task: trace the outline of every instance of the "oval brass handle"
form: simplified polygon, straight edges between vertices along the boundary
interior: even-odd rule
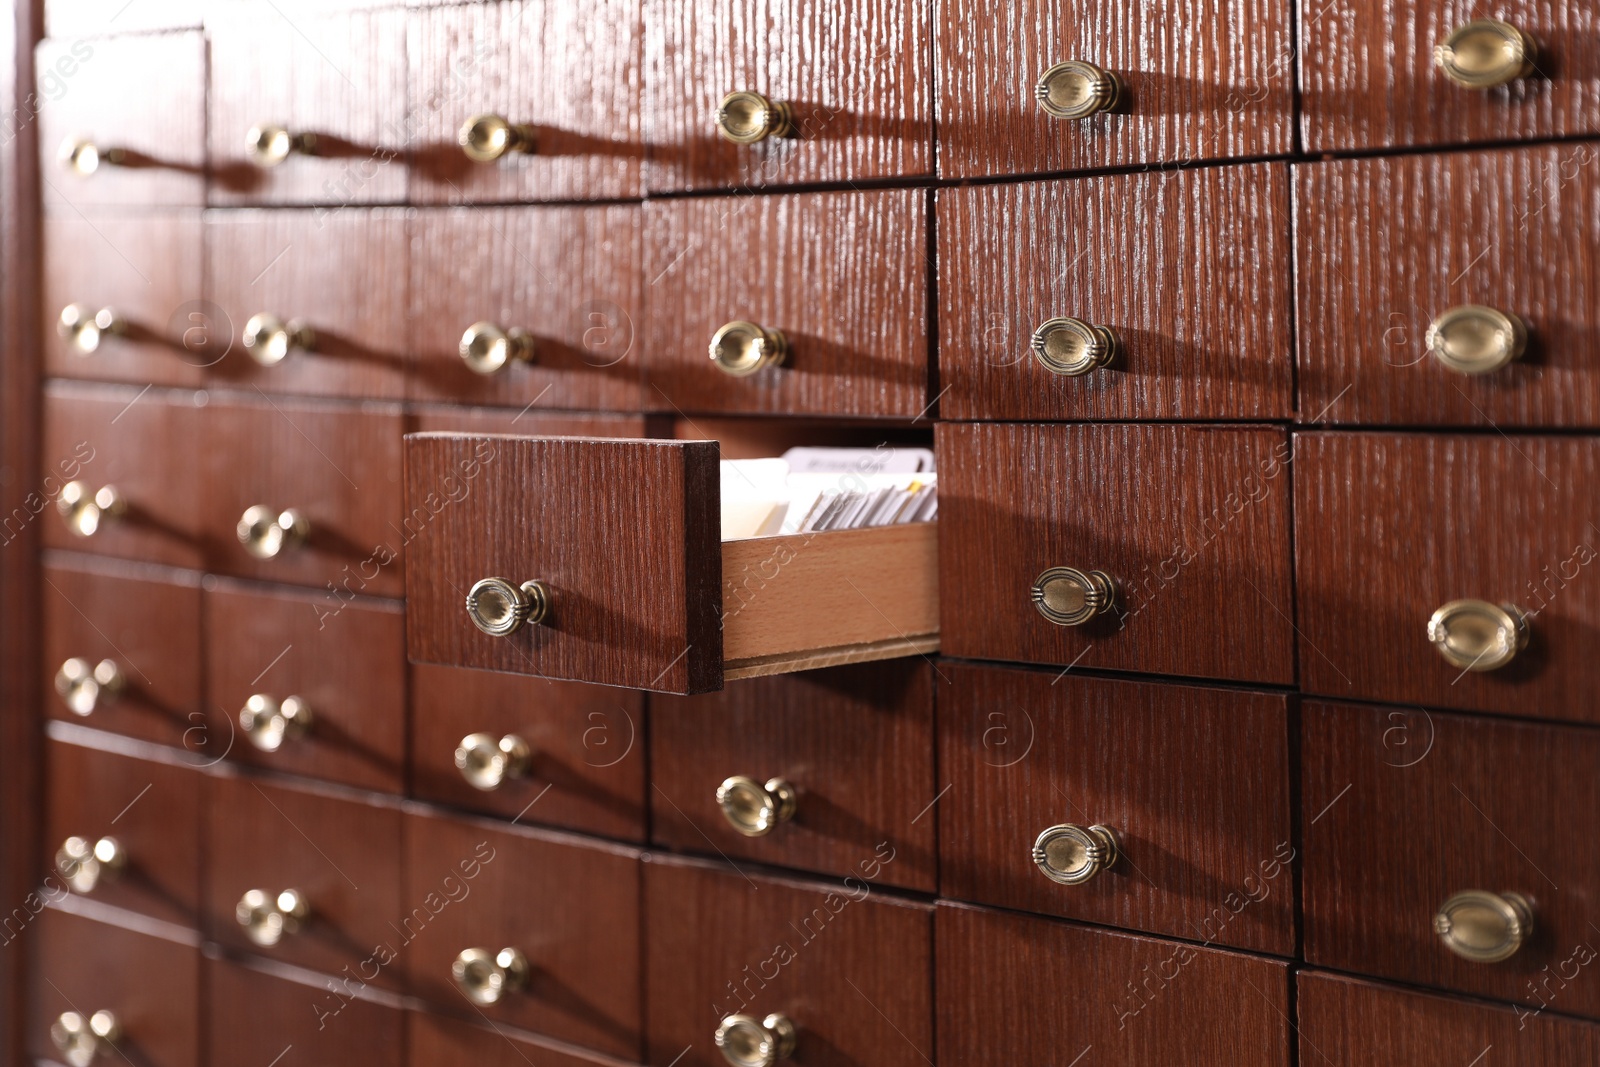
[[[503,577],[491,577],[475,582],[466,598],[466,609],[470,619],[479,630],[492,636],[508,636],[526,623],[539,624],[545,621],[550,607],[550,595],[543,581],[532,580],[516,585]]]
[[[479,163],[493,163],[509,153],[529,154],[537,151],[537,132],[530,126],[512,123],[499,114],[485,113],[470,117],[461,127],[458,133],[458,143],[468,158]]]
[[[115,838],[106,836],[92,842],[85,838],[73,836],[65,840],[56,853],[55,861],[57,870],[72,889],[81,894],[90,893],[102,882],[114,882],[126,865],[126,852]]]
[[[51,1023],[50,1034],[52,1042],[70,1067],[88,1067],[102,1053],[109,1058],[122,1036],[121,1026],[114,1013],[100,1009],[87,1018],[75,1011],[64,1012]]]
[[[289,696],[280,701],[263,694],[251,694],[239,715],[239,722],[247,737],[257,749],[267,752],[276,752],[285,741],[304,737],[311,727],[313,716],[310,706],[299,696]]]
[[[101,165],[121,165],[127,161],[126,149],[118,147],[102,147],[86,139],[68,139],[59,148],[59,159],[63,166],[80,177],[87,177],[95,173]]]
[[[1433,922],[1435,933],[1451,952],[1469,961],[1489,963],[1505,960],[1517,952],[1534,930],[1534,913],[1531,901],[1520,893],[1508,892],[1500,894],[1473,889],[1452,894],[1436,911]]]
[[[92,492],[86,484],[80,481],[71,481],[63,487],[57,499],[57,508],[70,530],[81,537],[92,537],[104,527],[121,518],[126,513],[126,502],[114,486],[106,485]]]
[[[1115,74],[1088,62],[1073,60],[1055,64],[1041,75],[1035,87],[1035,97],[1041,109],[1051,116],[1061,119],[1082,119],[1114,110],[1120,105],[1124,92],[1122,82]]]
[[[292,319],[286,321],[275,315],[263,312],[253,315],[245,324],[242,335],[242,342],[246,351],[257,364],[270,367],[281,362],[294,350],[315,351],[316,332],[302,320]]]
[[[1425,345],[1430,354],[1444,367],[1461,374],[1478,375],[1496,371],[1521,358],[1527,348],[1528,330],[1522,319],[1494,308],[1480,305],[1463,305],[1448,309],[1432,320],[1425,335]]]
[[[736,1014],[723,1017],[715,1033],[715,1043],[726,1061],[735,1067],[768,1067],[791,1056],[795,1048],[797,1035],[796,1027],[788,1017],[779,1013],[773,1013],[759,1019],[750,1015]]]
[[[1091,324],[1075,318],[1057,317],[1042,323],[1032,334],[1030,346],[1036,360],[1052,373],[1068,376],[1079,376],[1113,363],[1118,351],[1118,339],[1109,327]]]
[[[112,308],[102,308],[97,311],[84,304],[74,303],[63,308],[57,320],[57,331],[59,336],[68,343],[77,354],[84,356],[96,353],[105,337],[125,335],[127,328],[126,322]]]
[[[1115,605],[1116,587],[1111,575],[1099,570],[1085,571],[1070,567],[1053,567],[1040,574],[1031,588],[1031,598],[1039,613],[1052,623],[1063,626],[1082,625],[1111,609]]]
[[[732,827],[745,836],[754,837],[767,835],[779,824],[792,818],[797,808],[797,793],[793,786],[781,777],[770,778],[764,783],[746,776],[736,775],[725,779],[716,789],[716,800],[724,816]]]
[[[257,166],[265,168],[277,166],[294,153],[315,155],[317,147],[317,135],[309,132],[293,133],[282,125],[272,124],[258,124],[248,129],[245,139],[245,147],[250,160]]]
[[[507,781],[526,777],[531,767],[532,750],[528,743],[519,737],[510,734],[497,738],[491,733],[479,732],[465,736],[455,749],[454,763],[467,782],[479,790],[488,791],[497,789]]]
[[[1119,839],[1112,828],[1097,824],[1086,827],[1074,824],[1060,824],[1045,829],[1037,837],[1032,850],[1032,859],[1042,874],[1054,882],[1066,885],[1082,884],[1115,865],[1120,855]]]
[[[786,138],[794,135],[795,131],[791,106],[787,103],[773,101],[761,93],[751,90],[738,90],[727,94],[720,103],[714,115],[714,123],[723,138],[737,144],[750,144],[771,138]]]
[[[88,717],[103,703],[111,704],[125,687],[125,677],[118,664],[107,658],[92,666],[87,660],[79,657],[72,657],[62,663],[55,677],[55,689],[68,709],[79,716]]]
[[[283,936],[297,933],[311,915],[309,905],[301,891],[288,889],[275,894],[259,889],[250,889],[236,905],[236,919],[252,942],[265,947],[276,945]]]
[[[458,350],[460,357],[472,371],[484,375],[491,375],[499,372],[515,362],[530,363],[534,361],[535,349],[533,336],[525,329],[514,327],[506,329],[488,321],[480,321],[469,326],[460,339]]]
[[[1429,639],[1441,656],[1454,667],[1480,672],[1494,670],[1509,664],[1528,642],[1529,628],[1526,614],[1514,604],[1495,604],[1474,598],[1450,601],[1438,608],[1429,619],[1427,631]]]
[[[769,329],[750,321],[736,320],[721,326],[712,337],[708,349],[710,360],[722,371],[736,377],[749,376],[768,366],[780,366],[786,361],[789,348],[785,334],[781,330]]]
[[[1477,19],[1456,28],[1434,50],[1435,65],[1453,82],[1467,88],[1484,89],[1493,88],[1530,75],[1534,70],[1538,52],[1536,42],[1525,32],[1506,22],[1493,19]]]
[[[236,535],[241,545],[253,556],[259,559],[271,559],[288,550],[303,546],[310,534],[310,525],[305,516],[295,509],[279,511],[265,505],[250,506],[243,514],[236,527]]]
[[[521,989],[527,985],[529,974],[528,961],[522,952],[512,947],[503,948],[496,954],[485,948],[474,947],[463,950],[452,963],[452,976],[458,987],[475,1004],[487,1006],[497,1003],[506,993]]]

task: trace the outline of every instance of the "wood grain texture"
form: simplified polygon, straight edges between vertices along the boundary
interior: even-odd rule
[[[644,4],[646,29],[646,139],[651,146],[650,191],[851,180],[929,175],[933,170],[929,0],[866,0],[846,6],[819,0],[715,0],[694,4],[649,0]],[[713,118],[723,96],[735,90],[754,90],[790,106],[799,136],[738,146],[721,138]]]
[[[481,434],[515,434],[535,436],[559,436],[637,438],[662,435],[653,432],[649,420],[641,414],[617,414],[488,408],[434,403],[408,405],[408,432],[451,432]]]
[[[715,443],[441,435],[407,436],[405,534],[408,540],[408,653],[412,660],[663,691],[701,692],[721,685],[719,486]],[[554,599],[548,621],[497,639],[477,631],[463,607],[469,588],[490,575],[545,582]]]
[[[316,1067],[332,1063],[359,1063],[376,1067],[403,1067],[404,1012],[395,1007],[352,995],[360,990],[359,983],[327,979],[294,981],[211,958],[205,962],[208,1007],[207,1046],[209,1063],[247,1063],[265,1054],[281,1056],[276,1067]]]
[[[638,204],[598,207],[492,208],[420,211],[412,227],[412,309],[407,321],[416,363],[412,398],[540,409],[640,410],[644,341],[638,332],[645,319],[641,275],[642,214]],[[533,363],[511,365],[491,377],[473,372],[460,358],[459,345],[464,331],[479,320],[531,332],[535,346]]]
[[[1294,954],[1294,887],[1286,697],[1280,695],[1088,678],[947,663],[939,667],[939,767],[949,789],[937,807],[941,848],[941,892],[947,896],[1288,956]],[[1040,831],[1061,823],[1109,825],[1118,835],[1122,856],[1114,867],[1081,885],[1063,886],[1046,879],[1033,864],[1031,848]]]
[[[928,409],[930,361],[926,319],[928,277],[925,192],[915,190],[680,200],[646,204],[649,317],[646,406],[659,411],[915,417]],[[791,347],[785,364],[742,378],[729,376],[708,359],[708,344],[723,323],[744,319],[784,333]]]
[[[1600,792],[1593,770],[1600,762],[1600,738],[1577,729],[1482,720],[1473,717],[1316,702],[1307,704],[1303,718],[1305,860],[1304,865],[1305,958],[1312,963],[1590,1016],[1600,1015],[1600,987],[1582,966],[1595,958],[1594,887],[1600,880],[1600,859],[1591,848],[1575,847],[1572,821],[1561,814],[1594,811]],[[1519,953],[1500,963],[1484,964],[1459,959],[1440,942],[1432,929],[1433,914],[1450,895],[1466,889],[1521,892],[1535,903],[1535,933]]]
[[[941,903],[935,921],[939,972],[937,1006],[939,1063],[948,1067],[973,1067],[1000,1062],[1066,1064],[1092,1047],[1086,1062],[1129,1067],[1166,1063],[1214,1067],[1281,1067],[1289,1062],[1288,971],[1286,964],[1219,950]]]
[[[1156,162],[1183,164],[1200,160],[1285,153],[1291,150],[1294,64],[1288,0],[1136,0],[1130,3],[1069,3],[1062,0],[1024,0],[997,10],[983,0],[948,0],[936,6],[936,75],[938,87],[939,174],[944,177],[1078,170]],[[1119,112],[1076,121],[1055,119],[1039,108],[1033,90],[1044,71],[1060,61],[1089,61],[1123,80],[1125,103]]]
[[[407,865],[404,898],[407,911],[397,934],[392,934],[415,994],[446,1013],[529,1030],[628,1059],[637,1057],[641,1041],[639,882],[638,852],[566,836],[412,813],[406,820]],[[498,1004],[478,1008],[468,1001],[451,979],[451,964],[459,952],[474,946],[496,952],[511,946],[526,954],[531,970],[528,988],[509,992]]]
[[[894,851],[894,861],[883,866],[878,883],[932,892],[935,888],[934,819],[921,817],[939,791],[933,764],[933,667],[921,658],[740,681],[718,693],[692,697],[662,697],[652,700],[651,739],[653,841],[665,847],[812,870],[828,875],[859,877],[858,864],[886,841]],[[778,776],[799,792],[794,816],[763,837],[744,837],[726,821],[715,798],[718,785],[727,777],[741,774],[763,782]]]
[[[408,1067],[527,1067],[530,1063],[543,1067],[621,1067],[618,1061],[565,1046],[557,1046],[509,1032],[497,1025],[492,1030],[481,1025],[447,1019],[425,1012],[407,1012],[406,1042]]]
[[[1586,488],[1600,480],[1600,443],[1593,439],[1375,433],[1302,433],[1295,436],[1296,475],[1295,528],[1301,684],[1308,693],[1586,722],[1600,721],[1593,695],[1600,670],[1593,653],[1600,624],[1600,594],[1587,571],[1600,555],[1600,505]],[[1428,618],[1440,606],[1461,597],[1516,604],[1530,616],[1529,646],[1498,671],[1463,671],[1442,659],[1427,637]]]
[[[1280,165],[1259,165],[950,189],[938,193],[939,310],[941,413],[950,418],[1057,419],[1285,419],[1293,412],[1290,273],[1262,267],[1290,261],[1290,220],[1287,169]],[[1113,365],[1076,378],[1052,373],[1030,352],[1031,335],[1041,323],[1062,315],[1110,328],[1118,338],[1119,356]]]
[[[1425,425],[1596,427],[1600,421],[1600,265],[1592,237],[1600,225],[1600,146],[1579,143],[1497,152],[1422,155],[1304,165],[1295,168],[1298,238],[1299,379],[1301,415],[1319,422]],[[1429,355],[1425,339],[1432,318],[1462,303],[1489,305],[1522,318],[1530,329],[1530,350],[1521,360],[1493,373],[1473,376],[1451,372]]]
[[[499,673],[417,664],[411,672],[411,771],[415,796],[453,806],[529,823],[560,826],[632,841],[645,839],[647,806],[645,701],[642,695],[612,688]],[[466,735],[479,732],[520,737],[533,751],[528,775],[507,781],[494,791],[483,791],[469,784],[453,762],[456,747]]]
[[[1285,684],[1294,681],[1289,540],[1288,442],[1282,430],[1244,426],[939,424],[936,437],[941,475],[940,562],[942,650],[951,655]],[[1029,598],[1037,576],[1055,566],[1105,570],[1117,584],[1116,609],[1081,627],[1059,627],[1041,616]]]
[[[798,882],[753,875],[742,878],[734,869],[657,858],[645,868],[647,950],[648,1062],[686,1067],[715,1067],[726,1062],[712,1040],[721,1018],[740,1011],[760,1018],[771,1011],[787,1014],[798,1030],[794,1062],[823,1067],[871,1063],[878,1067],[909,1067],[928,1063],[933,1052],[931,908],[873,893],[874,881],[864,873],[847,882]],[[863,846],[860,861],[874,861],[874,846]]]
[[[43,0],[46,35],[57,38],[110,35],[153,30],[201,28],[201,0]]]
[[[221,315],[224,348],[213,349],[212,381],[279,394],[300,394],[398,400],[405,396],[408,366],[407,225],[404,211],[351,209],[334,214],[278,210],[212,211],[206,214],[207,295]],[[297,349],[273,367],[260,366],[241,342],[248,319],[264,311],[287,322],[298,318],[316,332],[312,351]]]
[[[1300,22],[1301,123],[1307,151],[1314,152],[1544,138],[1600,133],[1600,58],[1592,44],[1600,28],[1600,11],[1588,4],[1554,0],[1504,0],[1488,6],[1467,0],[1401,0],[1379,4],[1369,0],[1333,0]],[[1536,74],[1506,87],[1485,91],[1463,88],[1448,80],[1434,65],[1433,49],[1457,27],[1476,17],[1508,21],[1534,37],[1538,50]]]

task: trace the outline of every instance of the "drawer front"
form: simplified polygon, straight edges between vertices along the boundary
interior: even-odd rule
[[[94,36],[171,29],[200,29],[202,18],[201,0],[51,0],[44,3],[46,35],[50,37]]]
[[[640,1037],[639,856],[631,850],[522,830],[501,829],[415,813],[406,818],[406,851],[418,860],[408,864],[404,898],[411,906],[398,928],[413,993],[454,1013],[529,1030],[629,1059],[638,1055]],[[528,976],[520,988],[509,988],[496,1003],[474,1005],[453,978],[454,963],[472,948],[495,956],[510,948],[524,957]]]
[[[556,825],[629,840],[643,840],[645,834],[646,762],[645,704],[641,695],[611,688],[498,673],[418,664],[411,670],[412,776],[416,796],[453,806],[536,824]]]
[[[1062,182],[975,186],[939,192],[940,328],[943,415],[953,418],[1052,419],[1184,419],[1288,417],[1292,410],[1289,272],[1260,270],[1260,264],[1290,262],[1287,169],[1276,164],[1247,167],[1154,172]],[[1062,317],[1112,331],[1116,349],[1106,364],[1080,358],[1063,326],[1044,327]],[[1046,355],[1033,352],[1036,336]]]
[[[33,970],[36,977],[30,1047],[37,1057],[55,1062],[62,1060],[49,1031],[61,1014],[75,1012],[86,1018],[99,1011],[111,1011],[122,1034],[113,1052],[101,1051],[97,1057],[108,1062],[117,1059],[151,1067],[196,1067],[203,1062],[198,1049],[198,1006],[201,962],[198,947],[148,935],[49,908],[39,915]]]
[[[528,408],[640,410],[642,351],[635,329],[643,323],[641,248],[642,210],[637,204],[599,207],[495,208],[420,211],[413,224],[411,306],[408,328],[416,359],[413,397]],[[464,336],[472,329],[527,332],[531,340],[531,358],[484,362],[477,371],[461,358]],[[502,5],[478,5],[489,11]]]
[[[169,211],[136,215],[100,213],[87,217],[65,207],[43,217],[44,305],[48,331],[44,344],[45,372],[50,376],[190,387],[199,385],[212,357],[208,342],[217,325],[213,307],[201,299],[200,219],[198,211]],[[112,331],[87,325],[106,310]]]
[[[871,855],[877,883],[930,891],[935,889],[933,802],[938,791],[932,760],[933,668],[924,658],[907,659],[735,682],[721,692],[693,697],[662,697],[652,702],[653,839],[663,847],[814,870],[825,874],[860,877],[862,860]],[[718,789],[735,775],[750,779],[726,793],[726,813]],[[792,791],[793,807],[786,816],[783,786],[759,793],[775,779]]]
[[[197,486],[198,428],[205,394],[55,382],[45,386],[42,445],[44,471],[41,486],[52,499],[41,502],[42,540],[45,546],[193,568],[200,567],[202,544]],[[75,480],[85,489],[77,508],[63,508],[60,491]],[[121,503],[103,509],[93,506],[95,499],[110,504],[113,498]]]
[[[1283,963],[1218,950],[1080,926],[943,904],[936,910],[936,946],[939,968],[937,1011],[939,1062],[954,1067],[972,1067],[1000,1062],[1069,1064],[1074,1057],[1098,1064],[1138,1067],[1160,1063],[1223,1064],[1284,1067],[1290,1062],[1288,973]]]
[[[949,788],[938,806],[942,892],[946,896],[1292,956],[1294,887],[1286,703],[1284,696],[975,667],[952,663],[939,667],[951,684],[940,697],[939,765]],[[1111,862],[1084,862],[1070,851],[1093,825],[1111,830],[1118,852]],[[1047,875],[1034,859],[1045,830],[1069,826],[1051,837],[1075,862],[1047,862],[1058,874]]]
[[[1600,132],[1600,56],[1587,44],[1600,30],[1600,12],[1591,5],[1560,0],[1513,0],[1486,7],[1454,0],[1409,0],[1380,4],[1370,0],[1335,0],[1301,22],[1301,119],[1306,151],[1315,153],[1395,146],[1540,139]],[[1435,49],[1469,21],[1478,18],[1502,19],[1533,40],[1535,69],[1506,85],[1485,90],[1456,84],[1435,63]]]
[[[262,591],[246,584],[212,582],[205,595],[206,676],[213,754],[266,769],[337,781],[353,786],[395,793],[404,791],[405,662],[402,610],[397,602],[361,597]]]
[[[211,60],[209,141],[213,204],[276,203],[329,205],[324,214],[352,204],[401,201],[407,190],[405,12],[391,11],[338,14],[283,10],[271,2],[244,4],[208,20]],[[261,166],[247,147],[253,128],[279,126],[291,141],[314,134],[315,154],[294,150],[275,164]]]
[[[200,595],[197,576],[190,572],[121,568],[108,570],[85,559],[43,567],[42,626],[44,651],[42,692],[48,693],[49,716],[198,753],[204,740],[200,682]],[[92,675],[107,660],[113,666],[105,671],[110,687]]]
[[[641,414],[630,415],[577,412],[558,412],[458,406],[440,403],[408,405],[408,432],[444,432],[623,438],[651,437],[653,427],[649,418]]]
[[[1574,843],[1587,835],[1583,822],[1600,802],[1600,786],[1593,772],[1600,763],[1600,738],[1570,728],[1501,722],[1422,711],[1311,703],[1304,712],[1305,956],[1312,963],[1538,1006],[1544,1000],[1557,1012],[1600,1015],[1600,984],[1570,980],[1574,965],[1593,961],[1599,940],[1589,922],[1600,883],[1600,856]],[[1435,917],[1448,899],[1466,890],[1521,894],[1532,902],[1533,936],[1506,960],[1485,962],[1459,957],[1434,930]],[[1558,992],[1542,983],[1558,972],[1567,979]]]
[[[212,404],[207,412],[204,517],[210,568],[236,576],[316,586],[335,602],[356,595],[399,596],[403,588],[400,523],[402,417],[399,406],[373,402],[342,406],[262,397]],[[268,518],[291,508],[303,518],[305,534],[261,542],[263,551],[280,542],[276,556],[258,558],[239,538],[239,527],[247,512],[260,505]]]
[[[408,342],[406,288],[407,239],[405,214],[399,211],[351,210],[334,213],[310,211],[212,211],[205,217],[208,289],[227,331],[225,356],[219,352],[213,376],[220,381],[277,394],[290,393],[398,400],[405,394]]]
[[[426,1012],[407,1012],[406,1042],[408,1051],[406,1062],[410,1067],[527,1067],[530,1063],[543,1067],[619,1067],[613,1059],[582,1054],[570,1048],[550,1045],[510,1034],[500,1029],[450,1020]]]
[[[830,5],[789,2],[774,6],[752,0],[718,0],[690,5],[664,0],[647,0],[647,140],[652,146],[651,191],[825,182],[932,174],[932,150],[929,4],[924,0],[863,0],[847,10]],[[715,119],[725,95],[752,91],[788,108],[793,136],[770,136],[754,143],[734,143],[720,134]]]
[[[1297,167],[1300,411],[1319,422],[1492,426],[1600,426],[1600,282],[1592,270],[1594,221],[1600,218],[1600,145],[1568,144],[1526,150],[1352,160]],[[1529,333],[1524,356],[1494,368],[1505,356],[1499,345],[1466,345],[1459,352],[1482,373],[1459,373],[1431,352],[1430,326],[1450,309],[1479,304],[1520,320]]]
[[[940,424],[936,433],[941,472],[940,559],[942,650],[951,655],[1287,684],[1294,680],[1289,551],[1288,441],[1282,431],[1261,427],[968,425]],[[1060,625],[1037,610],[1030,596],[1035,583],[1053,568],[1103,571],[1115,585],[1112,606],[1082,625]]]
[[[402,1043],[405,1013],[400,1009],[359,997],[364,984],[355,969],[338,979],[322,979],[313,984],[289,980],[218,960],[206,961],[210,1021],[208,1042],[210,1063],[246,1063],[278,1056],[277,1067],[319,1067],[324,1064],[357,1063],[374,1067],[403,1067]]]
[[[871,1063],[878,1067],[911,1067],[928,1062],[933,1050],[931,1006],[931,908],[874,895],[872,881],[859,877],[843,882],[793,882],[659,860],[645,867],[650,1063],[697,1067],[715,1067],[726,1062],[713,1041],[721,1020],[736,1013],[762,1019],[774,1012],[788,1017],[796,1031],[794,1062],[824,1067]],[[872,859],[872,846],[862,845],[862,860]]]
[[[1294,53],[1290,27],[1290,0],[1221,0],[1217,3],[1176,5],[1159,0],[1138,0],[1130,4],[1024,0],[997,10],[982,0],[954,0],[937,6],[937,59],[940,174],[945,177],[1088,169],[1148,163],[1266,155],[1290,152]],[[1041,108],[1035,89],[1057,63],[1089,63],[1119,78],[1122,100],[1112,111],[1081,118],[1058,118]]]
[[[641,195],[645,153],[640,102],[643,29],[638,5],[617,0],[579,5],[512,0],[502,3],[437,7],[411,15],[408,45],[413,116],[419,119],[411,198],[422,203],[513,202],[625,198]],[[464,152],[460,142],[480,115],[523,129],[524,139],[500,157],[479,160]],[[472,130],[481,139],[498,128],[491,121]]]
[[[1301,684],[1310,693],[1590,722],[1600,721],[1592,695],[1600,677],[1591,635],[1600,627],[1600,595],[1582,573],[1600,554],[1600,505],[1581,489],[1600,480],[1600,441],[1581,438],[1326,433],[1296,435],[1296,528]],[[1465,598],[1515,606],[1526,618],[1527,646],[1502,666],[1487,633],[1471,669],[1443,657],[1430,638],[1430,618],[1441,608]],[[1465,634],[1448,623],[1442,634]]]
[[[928,389],[926,194],[917,189],[673,201],[647,205],[651,317],[647,401],[652,410],[915,417],[926,412],[932,399]],[[720,329],[740,321],[783,334],[788,350],[784,360],[739,377],[706,357]]]
[[[205,98],[206,42],[199,32],[77,41],[53,40],[40,43],[34,56],[39,99],[38,134],[44,203],[82,208],[99,205],[133,206],[198,205],[205,201]],[[146,0],[128,6],[135,8],[157,7]],[[161,71],[160,79],[151,79],[151,71]]]

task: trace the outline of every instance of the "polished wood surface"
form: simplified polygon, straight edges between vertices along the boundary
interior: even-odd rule
[[[502,1027],[454,1021],[426,1013],[407,1012],[406,1042],[408,1067],[527,1067],[530,1063],[543,1067],[621,1067],[619,1061],[568,1047],[551,1045],[509,1032]]]
[[[437,403],[408,405],[408,432],[451,432],[481,434],[522,434],[540,436],[563,436],[633,438],[670,435],[654,432],[652,421],[642,414],[612,414],[461,406]]]
[[[277,1067],[317,1067],[324,1064],[355,1063],[377,1067],[401,1067],[404,1061],[402,1045],[405,1013],[392,1005],[368,998],[359,973],[333,981],[303,974],[292,980],[220,960],[206,960],[205,969],[209,1005],[208,1050],[210,1063],[243,1063],[277,1056]]]

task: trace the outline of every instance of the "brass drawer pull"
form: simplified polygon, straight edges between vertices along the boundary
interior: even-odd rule
[[[1039,613],[1052,623],[1063,626],[1077,626],[1088,622],[1114,607],[1116,591],[1114,580],[1106,572],[1098,570],[1083,571],[1072,567],[1053,567],[1040,574],[1031,588],[1031,598]]]
[[[253,943],[266,947],[275,946],[283,936],[298,933],[310,916],[309,905],[301,891],[289,888],[275,895],[261,889],[250,889],[236,905],[236,920]]]
[[[1118,339],[1109,327],[1091,324],[1075,318],[1057,317],[1042,323],[1033,333],[1030,346],[1036,360],[1052,373],[1067,376],[1079,376],[1113,363],[1118,351]]]
[[[1047,114],[1060,119],[1082,119],[1117,109],[1123,98],[1123,85],[1116,75],[1091,63],[1073,60],[1059,63],[1044,71],[1035,87],[1035,96],[1039,105]]]
[[[293,350],[314,351],[316,346],[316,333],[310,326],[298,319],[284,320],[273,314],[264,312],[253,315],[246,323],[241,337],[244,348],[255,362],[262,366],[272,366],[282,362]]]
[[[90,894],[99,884],[114,882],[127,864],[126,852],[115,838],[107,836],[92,842],[85,838],[72,835],[63,842],[55,856],[56,869],[71,888],[80,894]]]
[[[1489,963],[1503,961],[1516,953],[1534,931],[1534,910],[1529,899],[1514,891],[1500,894],[1474,889],[1456,893],[1441,904],[1433,919],[1434,931],[1447,948],[1456,955],[1475,962]]]
[[[766,328],[750,321],[736,320],[726,324],[717,330],[710,342],[708,350],[710,359],[719,369],[732,376],[741,377],[752,375],[768,366],[780,366],[785,363],[788,353],[788,341],[783,331]]]
[[[480,163],[492,163],[511,153],[529,154],[536,151],[537,139],[535,130],[529,126],[511,123],[499,114],[486,113],[470,117],[458,130],[458,143],[469,160]]]
[[[257,504],[247,509],[236,525],[236,535],[240,543],[253,556],[259,559],[272,559],[287,550],[292,550],[304,545],[310,535],[309,521],[296,509],[287,509],[280,512],[266,505]]]
[[[103,147],[85,139],[69,139],[60,146],[58,157],[64,167],[80,177],[87,177],[97,172],[101,165],[125,165],[128,161],[128,152],[121,147]]]
[[[127,323],[112,308],[102,308],[96,311],[86,305],[75,303],[64,307],[57,320],[57,334],[81,356],[90,355],[98,351],[104,338],[126,335]]]
[[[458,347],[460,358],[476,373],[486,375],[498,373],[515,362],[530,363],[534,360],[535,346],[533,337],[527,330],[515,327],[506,329],[487,321],[473,323],[463,334]]]
[[[1524,612],[1514,604],[1497,604],[1475,599],[1462,599],[1449,602],[1438,608],[1429,619],[1427,630],[1428,638],[1443,658],[1453,666],[1472,671],[1490,671],[1506,666],[1527,645],[1530,629]]]
[[[737,144],[751,144],[770,138],[787,138],[795,134],[792,110],[788,103],[771,101],[761,93],[750,90],[729,92],[721,101],[714,115],[714,123],[723,138]]]
[[[1526,324],[1517,316],[1481,305],[1461,305],[1445,311],[1431,321],[1425,336],[1425,344],[1430,354],[1444,367],[1462,374],[1477,375],[1496,371],[1521,358],[1526,351],[1528,336]]]
[[[765,836],[779,824],[792,818],[797,808],[797,793],[793,786],[782,778],[774,777],[763,783],[747,776],[737,775],[726,779],[717,787],[716,800],[725,818],[734,829],[748,837]]]
[[[1434,51],[1434,63],[1452,81],[1467,88],[1486,89],[1504,85],[1533,73],[1538,53],[1536,42],[1527,34],[1511,24],[1496,19],[1477,19],[1456,28]]]
[[[454,763],[467,782],[479,790],[489,791],[497,789],[509,780],[525,778],[531,768],[532,750],[528,743],[519,737],[509,734],[499,738],[489,733],[479,732],[465,736],[455,749]]]
[[[87,717],[103,704],[112,704],[125,687],[125,677],[118,664],[109,658],[91,666],[87,659],[72,657],[63,662],[55,677],[55,689],[68,709],[80,716]]]
[[[245,140],[246,149],[251,161],[257,166],[265,168],[277,166],[283,162],[292,154],[315,155],[317,150],[317,134],[308,132],[292,133],[284,126],[273,124],[259,124],[248,129]]]
[[[277,752],[285,740],[304,738],[313,723],[313,713],[306,701],[297,696],[289,696],[280,701],[259,693],[250,696],[239,715],[240,724],[250,742],[260,751]]]
[[[550,606],[550,595],[544,583],[538,580],[526,581],[519,586],[502,577],[491,577],[480,580],[472,586],[466,598],[466,610],[474,625],[481,631],[492,636],[508,636],[526,623],[541,624],[546,620]]]
[[[750,1015],[738,1014],[724,1016],[715,1033],[715,1043],[726,1061],[734,1067],[771,1067],[779,1061],[790,1058],[795,1048],[797,1036],[796,1028],[788,1017],[779,1013],[772,1013],[760,1019]]]
[[[86,1019],[80,1012],[71,1011],[60,1014],[50,1025],[51,1040],[69,1067],[88,1067],[99,1056],[110,1058],[122,1036],[122,1029],[114,1013],[100,1009]]]
[[[126,502],[114,486],[106,485],[91,493],[87,485],[80,481],[71,481],[64,486],[56,501],[58,510],[70,530],[76,535],[87,538],[95,535],[104,527],[122,518],[127,509]]]
[[[529,964],[523,953],[512,947],[503,948],[497,954],[483,948],[474,947],[463,950],[452,963],[452,976],[458,987],[473,1003],[484,1006],[496,1004],[506,993],[524,988],[529,979]]]
[[[1054,882],[1065,885],[1077,885],[1087,882],[1116,864],[1120,855],[1119,838],[1110,827],[1098,824],[1085,827],[1074,824],[1058,824],[1039,833],[1032,850],[1032,859],[1042,874]]]

